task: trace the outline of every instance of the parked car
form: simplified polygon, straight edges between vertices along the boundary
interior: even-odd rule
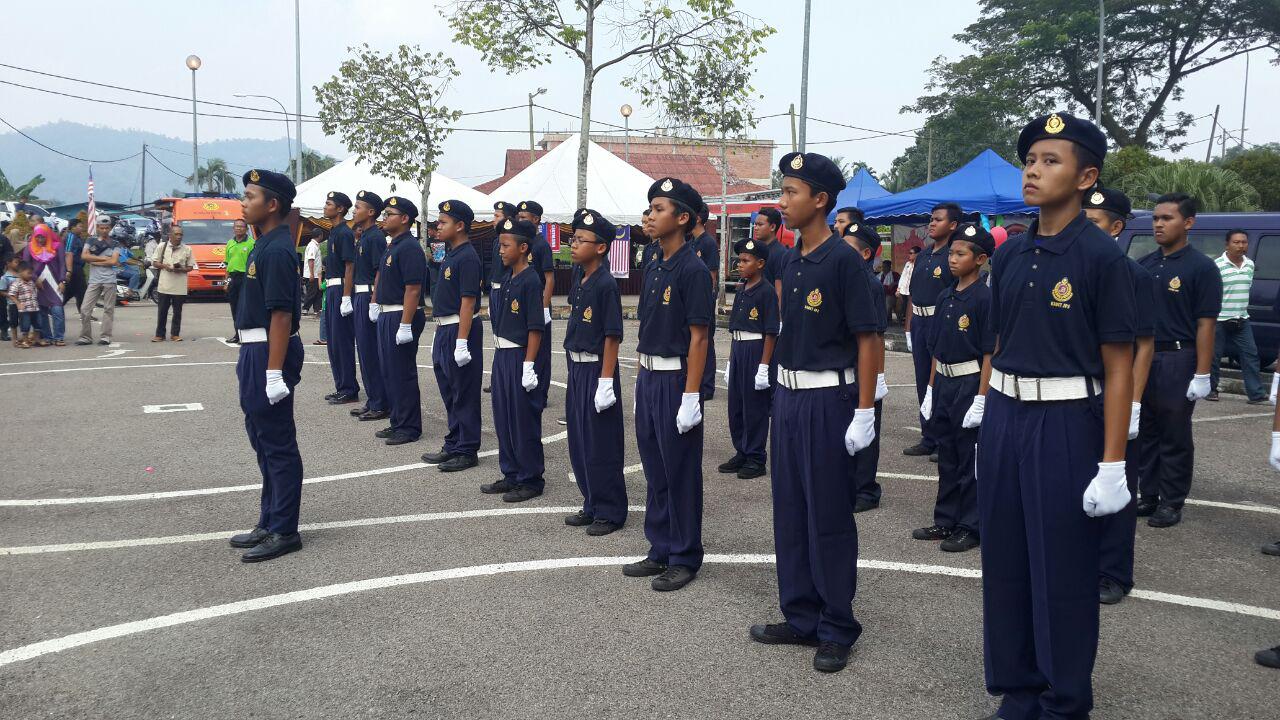
[[[0,201],[0,221],[11,221],[17,211],[21,210],[29,216],[36,216],[59,232],[63,231],[67,225],[67,221],[59,217],[56,213],[52,213],[44,207],[30,203],[22,203],[18,201]]]

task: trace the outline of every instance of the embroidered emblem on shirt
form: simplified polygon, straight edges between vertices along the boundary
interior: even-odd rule
[[[822,303],[823,300],[822,295],[819,289],[815,288],[807,296],[806,300],[808,308],[816,312]]]
[[[583,311],[582,316],[582,321],[590,323],[593,315],[592,307],[586,307]]]
[[[1059,115],[1055,113],[1048,118],[1045,126],[1045,130],[1047,133],[1056,135],[1065,129],[1065,123]]]
[[[663,294],[663,304],[669,304],[671,296],[671,286],[667,286]]]
[[[958,328],[962,330],[966,330],[970,325],[970,317],[966,314],[962,314],[958,319]]]
[[[759,316],[758,308],[752,307],[748,315],[750,320],[758,320]]]
[[[247,269],[247,276],[252,278],[256,277],[256,265],[254,262],[250,262]]]
[[[1105,196],[1100,192],[1094,192],[1090,198],[1090,203],[1095,206],[1103,204],[1105,201]]]
[[[387,266],[391,266],[392,262],[392,256],[388,255],[386,260],[386,264]]]
[[[1068,302],[1073,296],[1073,289],[1068,279],[1064,277],[1062,280],[1053,287],[1052,296],[1058,304],[1050,303],[1056,307],[1060,306],[1059,304]]]
[[[446,280],[451,279],[451,267],[446,267],[444,273],[444,277]]]
[[[793,159],[790,163],[790,167],[794,170],[798,170],[802,168],[804,164],[803,156],[798,154]]]
[[[932,276],[935,278],[941,278],[941,270],[940,266],[933,268]]]
[[[1168,287],[1171,292],[1179,292],[1181,285],[1180,277],[1176,276],[1170,280],[1168,284]]]
[[[511,303],[511,310],[514,314],[519,312],[519,303],[518,299],[513,299]]]

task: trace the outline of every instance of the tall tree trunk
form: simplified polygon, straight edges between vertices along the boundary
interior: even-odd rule
[[[583,81],[580,132],[580,144],[577,160],[577,204],[579,208],[587,207],[587,173],[589,152],[592,97],[594,77],[594,63],[593,59],[595,3],[588,1],[585,5],[586,14],[583,65],[584,72]]]
[[[726,296],[728,259],[730,255],[730,245],[729,220],[727,210],[727,144],[725,134],[722,130],[720,142],[721,176],[722,191],[720,207],[721,250],[720,257],[719,283],[717,290],[717,308],[725,306]]]
[[[430,250],[426,230],[427,217],[430,206],[429,204],[430,188],[432,180],[433,172],[429,171],[423,176],[419,209],[419,215],[418,222],[420,223],[419,242],[430,258]]]

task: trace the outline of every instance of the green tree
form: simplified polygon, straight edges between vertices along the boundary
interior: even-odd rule
[[[459,42],[479,50],[489,67],[515,73],[550,63],[553,52],[564,53],[578,60],[582,67],[580,126],[581,141],[577,161],[577,205],[586,207],[586,180],[594,84],[601,72],[625,64],[630,65],[629,83],[638,90],[667,81],[671,74],[684,74],[690,69],[673,63],[675,58],[691,55],[706,45],[719,45],[746,64],[759,52],[763,38],[773,31],[734,7],[733,0],[471,0],[455,0],[441,11]],[[603,58],[596,55],[603,47],[608,49]]]
[[[915,142],[892,162],[890,174],[899,190],[915,187],[953,172],[967,163],[984,150],[990,148],[1006,160],[1017,164],[1016,143],[1017,137],[1027,114],[1020,101],[994,102],[989,96],[957,95],[946,106],[939,106],[937,114],[930,116],[923,127],[915,132]]]
[[[195,187],[203,187],[210,192],[226,193],[233,192],[237,186],[237,176],[230,171],[225,161],[218,158],[209,158],[202,167],[197,168],[195,176],[189,176],[185,179]]]
[[[1271,212],[1280,211],[1280,144],[1270,144],[1243,151],[1238,150],[1228,151],[1225,160],[1221,160],[1221,167],[1236,173],[1246,182],[1254,187],[1259,193],[1259,204],[1262,210]]]
[[[1155,155],[1143,147],[1131,145],[1109,153],[1105,159],[1103,170],[1100,177],[1101,183],[1105,186],[1115,186],[1121,178],[1142,172],[1150,168],[1165,165],[1170,162]]]
[[[304,148],[302,152],[302,180],[305,181],[314,177],[336,165],[338,160],[334,157]],[[296,163],[296,159],[290,159],[286,174],[292,178]]]
[[[1198,199],[1201,211],[1210,212],[1238,212],[1257,211],[1259,207],[1259,192],[1234,172],[1212,164],[1188,160],[1153,166],[1118,179],[1116,187],[1126,193],[1133,201],[1135,207],[1153,208],[1153,198],[1164,193],[1179,192],[1187,193]]]
[[[16,186],[12,185],[3,172],[4,171],[0,171],[0,199],[11,199],[15,200],[30,196],[33,190],[45,181],[44,175],[37,175],[23,184]]]
[[[322,128],[326,135],[339,134],[347,148],[376,173],[419,185],[421,192],[419,207],[423,218],[427,216],[431,180],[443,150],[443,143],[451,132],[450,125],[462,115],[442,104],[441,99],[459,74],[453,60],[442,53],[428,54],[416,46],[400,45],[396,51],[384,54],[364,45],[347,49],[352,55],[340,65],[337,76],[314,88]]]

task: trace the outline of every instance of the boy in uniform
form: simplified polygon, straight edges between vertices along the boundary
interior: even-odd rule
[[[495,231],[488,276],[489,294],[489,310],[491,329],[496,326],[497,312],[497,295],[507,271],[501,259],[500,246],[500,234],[498,230],[505,219],[516,219],[517,215],[516,206],[507,202],[499,201],[494,203],[493,222]],[[482,390],[486,393],[491,393],[491,386],[487,384]]]
[[[552,251],[541,230],[543,207],[535,201],[523,201],[519,207],[519,218],[528,222],[535,228],[535,236],[530,239],[526,260],[542,283],[542,302],[544,326],[535,367],[539,385],[534,395],[544,410],[547,405],[551,373],[551,310],[554,287],[554,268]]]
[[[376,322],[370,320],[369,309],[372,302],[372,288],[377,276],[379,264],[387,247],[386,236],[375,222],[383,209],[383,202],[380,196],[370,191],[361,190],[357,194],[352,216],[355,227],[356,258],[353,279],[352,320],[361,373],[366,393],[366,404],[362,407],[351,410],[351,414],[361,421],[385,420],[389,417],[388,404],[383,383],[378,344]]]
[[[933,244],[921,250],[915,259],[909,290],[910,313],[907,318],[905,328],[908,351],[912,353],[918,402],[923,402],[932,362],[924,342],[915,342],[929,336],[929,326],[936,311],[936,299],[943,289],[953,284],[948,261],[949,243],[962,218],[963,210],[956,203],[941,203],[933,208],[927,232]],[[937,443],[928,424],[922,416],[920,420],[922,436],[920,442],[903,450],[903,454],[909,456],[922,456],[935,454]]]
[[[324,217],[332,223],[328,241],[328,252],[324,258],[325,304],[328,342],[327,349],[336,391],[324,397],[331,405],[358,402],[359,386],[356,382],[354,308],[353,299],[355,267],[357,256],[353,232],[346,222],[345,217],[352,204],[346,193],[332,191],[328,193],[323,212]]]
[[[730,435],[736,452],[732,458],[718,467],[720,473],[736,473],[740,479],[752,479],[766,474],[766,445],[769,429],[771,394],[770,390],[774,377],[773,354],[778,332],[778,306],[774,286],[764,280],[765,264],[769,255],[769,247],[755,240],[744,240],[735,244],[740,283],[735,295],[729,325],[732,341],[730,355],[726,370]]]
[[[887,385],[884,378],[884,365],[885,361],[884,338],[888,322],[887,312],[882,306],[876,306],[878,344],[877,351],[877,375],[875,401],[875,436],[870,445],[855,455],[849,466],[851,480],[855,494],[853,512],[857,514],[878,508],[882,495],[882,488],[877,479],[880,451],[880,438],[883,409],[883,399],[887,393]],[[881,239],[873,227],[861,222],[861,212],[847,208],[837,213],[837,226],[843,225],[842,233],[845,240],[863,260],[863,266],[873,284],[879,286],[872,267],[881,246]],[[848,218],[855,214],[860,219],[856,222],[842,222],[842,218]]]
[[[423,286],[427,283],[427,262],[425,252],[409,230],[419,214],[415,204],[403,197],[391,197],[386,200],[383,213],[383,231],[392,239],[382,258],[374,289],[375,303],[369,307],[369,318],[377,322],[380,356],[384,385],[390,404],[390,426],[374,434],[388,445],[397,445],[418,441],[422,432],[420,393],[416,358],[419,340],[425,324],[422,299]]]
[[[705,226],[709,219],[709,209],[704,201],[698,211],[693,234],[694,254],[702,261],[709,271],[713,297],[717,296],[720,262],[719,244],[714,236],[706,230]],[[716,387],[716,357],[714,337],[716,326],[714,313],[709,328],[706,366],[703,373],[700,391],[704,402],[713,399]]]

